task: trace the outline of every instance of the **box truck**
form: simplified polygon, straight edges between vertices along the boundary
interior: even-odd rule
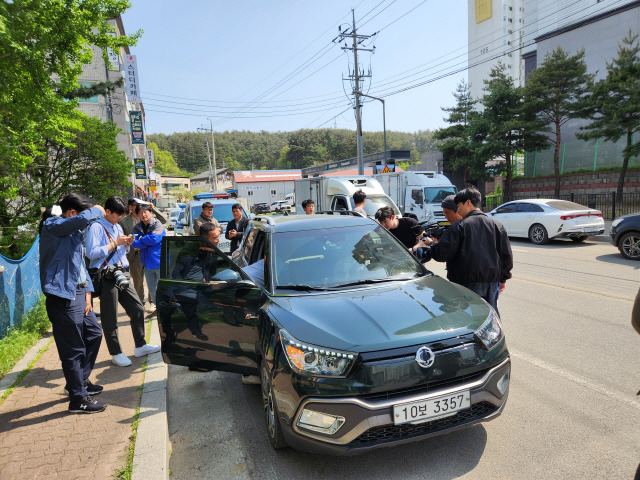
[[[325,176],[298,179],[294,180],[294,188],[296,212],[303,213],[302,202],[308,199],[314,200],[316,212],[345,210],[352,211],[355,207],[352,195],[359,189],[366,193],[365,210],[368,216],[373,218],[377,210],[384,206],[390,206],[394,211],[396,216],[401,217],[401,212],[393,201],[383,190],[379,182],[371,176],[359,176]]]
[[[430,221],[437,222],[446,221],[441,206],[441,202],[446,196],[457,193],[457,189],[445,175],[430,171],[407,171],[392,173],[377,174],[373,176],[381,185],[383,190],[398,206],[403,215],[412,214],[416,216],[419,222]]]

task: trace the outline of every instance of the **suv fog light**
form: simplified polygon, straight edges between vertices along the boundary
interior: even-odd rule
[[[504,375],[497,383],[497,387],[502,395],[504,395],[508,388],[510,379],[510,373],[508,370]]]
[[[303,410],[297,422],[297,426],[309,430],[332,435],[336,433],[345,422],[345,418],[341,416],[336,416],[311,410],[303,409]]]

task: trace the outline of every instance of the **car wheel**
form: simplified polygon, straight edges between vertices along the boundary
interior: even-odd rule
[[[640,260],[640,232],[628,232],[621,237],[618,243],[618,247],[620,252],[625,258],[633,260]]]
[[[546,228],[540,224],[534,224],[529,231],[529,238],[532,243],[539,245],[548,244],[549,240]]]
[[[278,413],[270,375],[267,363],[263,360],[261,367],[261,389],[264,413],[266,421],[267,431],[271,445],[275,449],[280,449],[286,447],[287,445],[284,439]]]
[[[581,237],[572,237],[571,239],[573,242],[580,243],[585,241],[587,237],[583,237],[585,236]]]

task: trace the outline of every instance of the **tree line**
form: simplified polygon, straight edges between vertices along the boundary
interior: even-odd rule
[[[504,195],[512,195],[512,161],[515,154],[538,149],[554,148],[555,195],[560,196],[560,147],[562,143],[562,126],[572,119],[584,119],[588,121],[576,136],[584,140],[602,139],[614,142],[622,138],[626,140],[616,197],[622,198],[624,181],[630,158],[640,154],[640,142],[633,144],[633,135],[640,130],[640,44],[638,35],[629,32],[619,46],[616,57],[606,64],[605,76],[597,81],[595,73],[588,73],[583,50],[572,56],[559,47],[546,55],[542,64],[529,75],[525,87],[516,87],[501,63],[490,71],[489,78],[484,81],[484,96],[478,100],[471,97],[468,84],[461,82],[454,94],[457,103],[452,107],[444,108],[449,126],[435,131],[435,138],[443,142],[440,149],[450,160],[453,169],[463,169],[466,179],[485,180],[497,174],[505,174]],[[488,168],[487,162],[499,158],[505,160]]]
[[[275,132],[227,131],[214,134],[216,164],[217,168],[225,167],[232,171],[240,170],[283,169],[298,169],[357,156],[356,137],[353,130],[339,129],[302,129],[291,132]],[[159,149],[156,155],[156,171],[161,174],[174,175],[181,172],[188,174],[197,174],[209,169],[207,142],[211,145],[211,135],[205,133],[186,132],[168,134],[150,134],[147,140]],[[422,130],[414,133],[391,131],[387,132],[387,149],[411,149],[411,164],[418,163],[422,153],[437,150],[438,142],[434,138],[434,131]],[[363,132],[363,143],[365,154],[372,153],[384,150],[383,132]],[[162,162],[157,161],[158,155],[162,156]]]

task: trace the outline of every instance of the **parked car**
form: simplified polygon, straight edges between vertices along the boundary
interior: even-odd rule
[[[257,203],[253,205],[252,209],[253,213],[257,214],[268,213],[269,211],[269,204],[267,203]]]
[[[640,260],[640,213],[621,216],[612,222],[610,234],[612,244],[618,248],[620,252],[625,258],[633,260]]]
[[[179,209],[170,209],[168,213],[167,229],[169,230],[173,230],[175,226],[179,216],[183,209],[177,208]]]
[[[540,245],[548,243],[550,239],[563,238],[569,238],[576,242],[582,242],[590,236],[604,233],[604,222],[601,211],[568,201],[553,199],[527,199],[508,202],[487,213],[503,224],[509,236],[529,238],[532,243]]]
[[[259,217],[251,221],[240,248],[230,258],[200,237],[165,237],[163,243],[158,294],[158,312],[163,358],[166,363],[260,376],[267,434],[274,448],[289,447],[322,454],[346,454],[415,441],[496,418],[504,409],[509,391],[510,357],[498,314],[477,295],[426,270],[391,233],[371,219],[348,215]],[[264,262],[262,288],[259,279],[258,260]]]
[[[283,200],[279,201],[276,201],[272,203],[269,207],[269,212],[290,212],[291,210],[291,206],[287,201]]]

